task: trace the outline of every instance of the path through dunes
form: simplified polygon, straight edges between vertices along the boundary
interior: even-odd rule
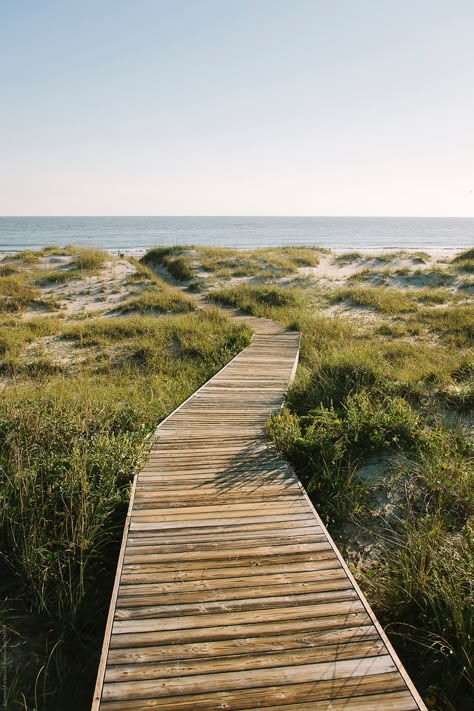
[[[160,425],[148,463],[136,478],[125,530],[93,706],[94,711],[143,711],[152,709],[172,711],[229,711],[258,709],[292,711],[356,709],[406,711],[425,708],[289,465],[266,442],[265,423],[271,412],[280,407],[297,363],[299,336],[270,321],[246,317],[256,333],[250,345]]]

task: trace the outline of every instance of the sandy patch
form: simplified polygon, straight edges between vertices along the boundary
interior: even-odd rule
[[[124,259],[110,259],[102,268],[98,274],[80,279],[74,279],[40,288],[43,298],[54,301],[59,308],[59,312],[67,316],[76,317],[81,314],[105,314],[114,310],[123,301],[128,298],[133,290],[126,281],[136,270],[133,264]],[[57,271],[69,268],[73,258],[52,256],[42,258],[37,265],[41,268]],[[24,318],[29,319],[42,314],[35,310],[31,309],[24,312]]]
[[[328,306],[320,305],[320,307],[324,314],[324,316],[329,316],[347,318],[360,322],[367,323],[375,323],[384,320],[383,316],[370,307],[358,305],[352,305],[342,302]]]
[[[45,336],[30,344],[25,349],[21,360],[26,363],[30,362],[34,358],[46,354],[52,365],[64,368],[68,368],[73,365],[79,365],[86,360],[88,353],[91,349],[82,348],[79,350],[74,343],[59,336]]]
[[[415,256],[404,255],[396,256],[389,261],[382,259],[363,257],[346,262],[338,260],[337,255],[321,255],[319,265],[312,267],[304,267],[299,270],[302,275],[319,279],[323,278],[327,281],[328,285],[339,286],[345,282],[349,277],[366,270],[375,270],[379,271],[388,269],[395,271],[403,269],[416,270],[429,270],[435,268],[445,268],[450,264],[446,262],[439,262],[437,256],[430,255],[429,259],[423,260]]]

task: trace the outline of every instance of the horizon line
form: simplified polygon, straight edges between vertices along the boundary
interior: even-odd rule
[[[275,218],[280,218],[293,219],[297,218],[306,219],[310,218],[321,219],[357,219],[378,218],[403,219],[474,219],[474,215],[397,215],[377,214],[355,215],[306,215],[302,214],[294,215],[266,215],[262,214],[256,215],[237,215],[227,214],[223,215],[213,214],[204,214],[182,215],[116,214],[110,215],[106,214],[88,215],[56,214],[40,215],[27,214],[29,215],[0,215],[0,219],[7,219],[26,218],[30,219],[47,218],[154,218],[164,219],[169,218],[174,219],[217,218],[230,218],[234,219],[253,218],[260,218],[264,219]]]

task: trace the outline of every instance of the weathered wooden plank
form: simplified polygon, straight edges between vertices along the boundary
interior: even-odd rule
[[[155,591],[147,594],[138,585],[133,593],[126,594],[126,588],[131,586],[124,586],[124,591],[119,595],[117,603],[117,612],[120,608],[143,607],[159,605],[164,608],[164,612],[170,612],[168,605],[175,605],[177,609],[180,605],[192,605],[197,608],[196,612],[210,610],[212,606],[220,605],[218,609],[226,609],[238,608],[239,601],[244,601],[244,605],[266,606],[272,602],[277,604],[304,603],[308,595],[312,596],[313,602],[323,598],[328,599],[327,593],[334,591],[335,595],[331,599],[344,594],[354,598],[352,587],[348,581],[343,579],[329,580],[325,584],[313,583],[295,583],[288,585],[215,589],[208,589],[207,594],[205,589],[199,588],[190,592],[182,593],[178,591],[167,595],[155,586]]]
[[[247,669],[243,672],[236,671],[204,674],[206,693],[272,686],[283,678],[286,684],[294,684],[311,681],[315,684],[328,680],[348,679],[373,674],[385,674],[395,671],[395,666],[389,654],[380,656],[351,660],[324,662],[318,664],[290,665],[266,669]],[[203,678],[199,675],[181,676],[173,678],[161,678],[159,682],[145,680],[138,683],[124,682],[104,683],[103,700],[157,698],[177,695],[199,693],[203,687]]]
[[[188,581],[176,580],[170,583],[162,582],[155,584],[140,583],[136,584],[121,584],[119,592],[119,598],[137,597],[138,598],[155,595],[166,601],[193,601],[197,595],[202,602],[225,599],[239,599],[243,597],[277,594],[298,594],[309,590],[318,591],[352,588],[352,585],[343,571],[338,568],[331,570],[320,571],[309,573],[300,573],[281,575],[244,576],[210,580],[196,580]]]
[[[316,630],[306,630],[302,635],[288,634],[276,634],[259,637],[233,637],[221,640],[142,647],[127,647],[111,649],[109,653],[109,665],[131,664],[135,662],[140,663],[162,662],[167,660],[219,658],[250,653],[267,653],[302,648],[312,648],[323,646],[343,645],[348,643],[379,639],[376,629],[371,625]]]
[[[303,634],[308,631],[314,632],[318,630],[339,629],[370,624],[370,619],[364,611],[357,612],[344,612],[330,616],[299,618],[295,620],[280,620],[276,626],[274,621],[249,624],[240,624],[193,628],[187,627],[180,629],[133,632],[128,633],[123,631],[118,634],[112,634],[110,640],[110,648],[163,645],[188,642],[199,642],[232,639],[243,639],[254,636],[273,636],[275,632]]]
[[[147,632],[190,629],[196,630],[201,627],[213,627],[237,624],[257,624],[261,622],[270,622],[275,625],[281,621],[311,619],[362,612],[364,608],[358,599],[357,600],[330,602],[317,605],[302,605],[264,610],[249,610],[236,612],[214,613],[201,614],[197,615],[169,616],[164,619],[159,618],[123,620],[116,615],[113,628],[113,635]]]
[[[172,581],[183,583],[187,580],[200,581],[220,581],[219,585],[223,585],[224,579],[228,579],[232,585],[237,585],[240,579],[252,576],[256,584],[260,582],[260,576],[272,575],[280,573],[296,574],[300,573],[301,577],[309,580],[312,572],[317,575],[330,569],[340,569],[339,563],[331,550],[326,553],[319,554],[318,558],[312,556],[313,560],[308,560],[308,556],[299,559],[281,560],[276,564],[272,565],[249,564],[245,566],[228,566],[227,562],[223,562],[222,566],[216,566],[212,568],[204,567],[195,564],[191,567],[167,565],[123,565],[121,583],[146,581],[151,582],[168,582]]]
[[[150,709],[164,711],[218,711],[223,708],[227,711],[247,711],[275,706],[275,701],[285,711],[285,705],[306,702],[313,703],[319,701],[326,703],[326,709],[331,709],[332,699],[341,699],[345,700],[371,694],[380,694],[406,690],[400,673],[393,672],[348,678],[332,679],[318,683],[310,682],[295,684],[282,684],[257,688],[246,687],[233,691],[225,691],[214,693],[206,692],[205,687],[197,694],[176,697],[109,701],[104,701],[104,710],[109,711],[150,711]],[[384,711],[384,705],[378,706],[378,710]]]
[[[195,615],[204,613],[221,612],[225,613],[238,611],[243,612],[261,609],[269,612],[270,618],[275,608],[284,607],[290,604],[297,606],[355,600],[359,598],[352,588],[342,590],[318,592],[313,593],[309,592],[279,596],[262,596],[235,600],[231,599],[224,602],[215,601],[205,603],[201,601],[188,603],[174,604],[156,604],[155,600],[151,601],[147,598],[142,598],[140,605],[131,606],[126,600],[120,599],[116,607],[116,620],[145,619],[167,617],[173,615]]]
[[[379,639],[356,642],[347,642],[340,647],[325,646],[297,649],[281,652],[270,652],[266,655],[247,653],[228,657],[210,658],[203,660],[195,660],[154,663],[135,663],[127,665],[108,666],[105,682],[121,682],[160,679],[164,677],[178,677],[195,676],[200,674],[217,673],[233,671],[241,672],[247,670],[309,664],[367,658],[387,654],[385,646]]]

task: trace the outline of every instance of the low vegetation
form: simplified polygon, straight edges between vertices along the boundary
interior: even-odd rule
[[[294,466],[318,510],[343,551],[414,680],[430,706],[437,709],[467,709],[474,689],[472,608],[474,601],[474,479],[471,472],[474,450],[468,417],[474,403],[474,364],[472,346],[474,315],[473,302],[445,289],[427,287],[337,286],[323,293],[274,284],[271,290],[246,284],[210,291],[211,298],[257,315],[270,317],[302,332],[301,363],[285,409],[269,421],[268,430],[273,441]],[[325,308],[338,303],[346,309],[337,316],[328,315]],[[367,310],[374,313],[374,319],[365,318]]]
[[[162,267],[166,269],[170,275],[179,281],[190,281],[195,275],[195,271],[192,266],[190,257],[185,254],[187,248],[178,246],[167,248],[168,247],[155,248],[147,252],[141,260],[144,265],[152,267]]]
[[[139,291],[121,304],[118,310],[122,313],[128,313],[132,312],[145,314],[156,313],[183,313],[192,311],[196,308],[193,299],[179,291],[171,287],[148,267],[133,258],[129,260],[136,269],[128,279],[128,283],[139,287]]]
[[[162,419],[248,343],[251,335],[247,327],[232,323],[216,308],[163,316],[144,315],[138,307],[128,315],[111,312],[104,303],[104,315],[81,314],[81,318],[48,316],[23,319],[21,314],[7,314],[0,322],[1,391],[0,404],[0,577],[3,602],[0,611],[8,651],[8,709],[88,709],[94,684],[122,528],[132,479],[146,454],[148,438]],[[144,286],[139,298],[145,299],[151,283],[159,294],[161,285],[144,272],[130,280],[130,290]],[[168,303],[166,310],[181,308],[187,299],[176,291],[176,304]],[[167,299],[174,290],[164,284]],[[29,265],[43,267],[31,258]]]
[[[452,264],[454,265],[456,270],[461,272],[474,273],[474,248],[463,252],[452,260]]]
[[[438,268],[428,269],[412,269],[406,268],[390,270],[364,269],[352,275],[349,279],[350,282],[368,282],[374,285],[383,285],[395,287],[406,286],[435,288],[456,286],[459,282],[458,275],[446,269]]]
[[[398,251],[383,251],[373,254],[355,252],[343,253],[336,255],[335,260],[339,265],[344,266],[349,265],[355,262],[372,263],[374,264],[387,263],[402,259],[407,259],[413,264],[420,264],[430,261],[430,255],[425,252],[419,251],[414,252]]]
[[[195,307],[191,300],[168,288],[164,289],[154,286],[145,289],[135,296],[132,297],[119,307],[120,312],[124,313],[135,312],[143,314],[160,312],[165,313],[173,312],[174,313],[193,311]]]
[[[257,278],[280,277],[297,273],[301,267],[315,267],[319,262],[318,250],[311,248],[285,247],[250,250],[234,250],[214,248],[196,248],[196,258],[202,270],[220,278],[227,278],[250,277]]]
[[[318,265],[321,250],[313,248],[288,247],[245,250],[193,246],[192,247],[153,248],[142,259],[143,264],[156,268],[164,268],[173,277],[179,281],[193,281],[198,288],[204,280],[206,286],[216,280],[241,278],[265,280],[295,275],[303,267],[313,267]]]
[[[62,310],[31,317],[32,302],[45,297],[41,272],[48,254],[77,261],[53,247],[3,263],[0,283],[18,279],[22,288],[33,290],[3,311],[0,327],[2,394],[0,402],[0,533],[3,556],[6,630],[10,646],[21,640],[20,662],[9,671],[12,708],[50,709],[85,708],[89,703],[131,477],[145,456],[147,438],[159,420],[248,342],[249,329],[233,325],[215,308],[195,310],[189,296],[167,284],[168,277],[199,284],[213,302],[276,320],[302,333],[300,365],[285,408],[268,421],[269,436],[294,467],[353,570],[430,709],[468,710],[474,689],[472,608],[474,601],[474,490],[471,410],[474,404],[473,305],[468,283],[473,261],[472,249],[441,266],[418,268],[428,255],[408,255],[413,268],[398,268],[406,253],[369,257],[355,253],[328,259],[341,267],[358,262],[363,271],[341,284],[340,278],[324,286],[302,275],[300,268],[317,265],[321,250],[277,249],[248,252],[190,247],[157,248],[125,267],[126,294],[96,317],[82,312],[73,318]],[[13,287],[6,287],[0,298],[13,299]],[[100,271],[105,267],[89,262],[87,269]],[[382,261],[396,268],[381,270]]]
[[[272,285],[264,286],[254,286],[246,284],[244,285],[214,290],[209,293],[209,298],[213,301],[219,304],[232,306],[243,310],[251,314],[271,318],[275,307],[289,309],[297,307],[302,301],[304,297],[304,290],[293,287],[287,288]]]
[[[21,274],[10,274],[0,278],[0,312],[20,312],[25,308],[32,305],[38,300],[40,295],[38,290]]]
[[[374,286],[364,287],[346,287],[335,289],[328,294],[328,298],[331,303],[349,302],[355,306],[372,308],[383,313],[394,314],[404,312],[416,312],[422,304],[442,304],[457,299],[446,290],[426,288],[410,291],[393,288],[381,288]]]

